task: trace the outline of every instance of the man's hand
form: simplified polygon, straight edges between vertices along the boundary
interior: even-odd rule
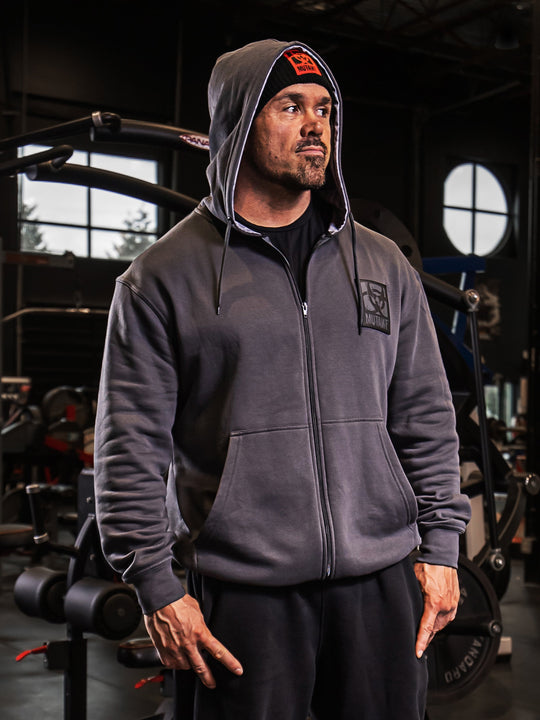
[[[444,627],[455,618],[458,606],[460,595],[459,583],[456,569],[450,567],[417,562],[414,566],[416,576],[420,584],[424,599],[424,611],[421,619],[416,642],[416,655],[420,658],[436,633]]]
[[[192,596],[187,594],[178,600],[144,617],[146,627],[151,639],[157,650],[163,664],[167,667],[188,670],[192,667],[206,687],[213,689],[216,685],[215,680],[201,653],[205,650],[234,674],[240,675],[244,672],[238,660],[211,634],[205,622],[198,603]]]

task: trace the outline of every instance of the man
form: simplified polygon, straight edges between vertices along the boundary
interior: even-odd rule
[[[427,677],[424,652],[433,635],[455,616],[459,593],[456,570],[460,537],[469,517],[469,503],[459,490],[458,446],[452,403],[426,301],[418,276],[393,242],[353,222],[340,166],[343,109],[337,84],[325,61],[304,44],[265,40],[219,57],[209,82],[210,133],[209,198],[147,251],[119,278],[111,308],[96,421],[96,487],[98,520],[107,559],[137,591],[149,633],[166,666],[196,672],[193,707],[185,717],[207,720],[416,720],[424,717]],[[181,565],[187,572],[188,593],[177,571]]]

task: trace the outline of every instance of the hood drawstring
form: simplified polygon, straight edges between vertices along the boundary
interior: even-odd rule
[[[354,219],[350,213],[348,217],[351,228],[351,237],[354,273],[354,285],[356,292],[358,334],[360,335],[362,331],[362,300],[359,281],[356,248],[357,240]],[[228,217],[224,238],[221,261],[219,276],[217,286],[216,309],[216,315],[220,315],[221,311],[222,287],[225,259],[229,244],[232,227],[233,223],[232,218]]]
[[[362,311],[363,307],[358,274],[358,268],[356,250],[356,246],[357,240],[354,219],[351,213],[349,213],[348,218],[351,226],[352,236],[352,249],[354,273],[354,284],[357,296],[357,311],[358,333],[360,335],[362,331]]]
[[[233,221],[230,217],[227,220],[227,225],[225,233],[222,254],[221,263],[217,287],[216,310],[216,314],[219,315],[221,310],[222,284],[226,252],[229,246],[229,242]]]

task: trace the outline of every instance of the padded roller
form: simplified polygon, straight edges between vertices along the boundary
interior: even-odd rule
[[[64,597],[66,590],[66,572],[56,571],[46,567],[36,566],[25,570],[18,576],[14,586],[14,597],[17,607],[25,614],[34,617],[38,617],[52,623],[61,623],[65,621],[64,606]]]
[[[64,605],[66,621],[81,630],[99,635],[105,638],[117,640],[126,637],[135,631],[139,625],[142,613],[134,591],[127,585],[90,577],[86,577],[72,585],[67,592]]]

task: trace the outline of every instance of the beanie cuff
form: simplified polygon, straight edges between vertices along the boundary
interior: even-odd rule
[[[327,74],[307,52],[297,47],[285,51],[276,61],[268,78],[260,98],[256,113],[257,115],[267,103],[271,99],[279,92],[286,87],[300,83],[316,83],[326,88],[329,92],[333,93],[333,86]]]

